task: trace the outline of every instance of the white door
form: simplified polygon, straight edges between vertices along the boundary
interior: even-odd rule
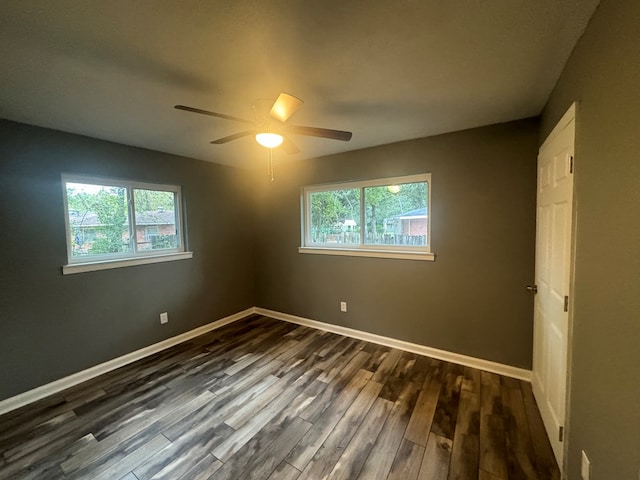
[[[569,318],[572,254],[573,214],[573,185],[575,118],[575,109],[573,105],[543,144],[538,154],[536,250],[535,273],[537,290],[534,311],[533,389],[553,450],[561,470],[563,466],[563,443],[566,403]]]

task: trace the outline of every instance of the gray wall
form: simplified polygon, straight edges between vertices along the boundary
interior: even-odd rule
[[[256,275],[257,306],[520,367],[531,368],[533,299],[523,288],[534,279],[535,208],[535,186],[538,125],[536,120],[525,120],[363,150],[311,160],[276,165],[276,182],[270,183],[262,175],[258,198],[259,210],[256,237],[257,270]],[[432,172],[432,249],[437,257],[436,262],[300,254],[300,187],[311,184],[413,174]],[[339,301],[348,301],[348,313],[339,313]]]
[[[580,451],[584,448],[592,463],[592,480],[636,480],[640,477],[640,266],[640,137],[640,4],[637,0],[603,0],[574,51],[544,111],[541,142],[573,101],[578,101],[576,125],[576,163],[575,178],[577,209],[577,232],[572,363],[571,400],[568,437],[569,447],[569,479],[580,479]]]
[[[209,163],[8,122],[0,121],[0,399],[6,398],[245,309],[254,305],[252,241],[252,209],[246,193],[249,186],[243,172]],[[63,276],[60,267],[66,263],[66,252],[61,172],[106,176],[181,185],[186,206],[189,248],[194,252],[194,259]],[[163,310],[169,313],[169,324],[160,326],[158,317]]]

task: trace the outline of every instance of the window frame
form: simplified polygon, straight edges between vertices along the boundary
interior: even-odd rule
[[[431,200],[432,186],[431,173],[420,174],[356,181],[340,182],[303,186],[301,190],[301,245],[298,249],[299,253],[312,254],[354,256],[435,261],[435,255],[431,250]],[[365,188],[372,187],[388,186],[398,184],[416,183],[427,182],[427,244],[423,246],[393,245],[368,245],[364,243],[366,233],[365,214]],[[315,243],[311,242],[311,206],[310,195],[314,193],[348,189],[360,189],[360,244],[351,244]]]
[[[193,253],[186,250],[186,236],[181,186],[138,181],[109,177],[81,175],[63,173],[61,177],[65,223],[65,239],[67,251],[67,264],[62,267],[63,274],[68,274],[107,269],[192,258]],[[127,192],[127,208],[129,239],[131,252],[121,253],[90,255],[73,258],[70,236],[70,228],[69,207],[67,195],[67,183],[79,183],[83,184],[125,188]],[[141,190],[162,191],[174,193],[177,247],[173,248],[154,250],[139,250],[137,239],[134,190]]]

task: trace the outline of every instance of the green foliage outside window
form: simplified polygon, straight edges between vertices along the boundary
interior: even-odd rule
[[[103,186],[92,191],[84,191],[81,185],[68,184],[67,193],[67,199],[69,211],[74,213],[75,220],[70,227],[75,230],[74,247],[81,248],[82,239],[78,233],[84,222],[95,217],[98,223],[93,226],[95,233],[95,238],[86,253],[93,254],[121,253],[130,251],[128,225],[127,202],[126,188]]]
[[[317,238],[340,234],[345,230],[350,228],[350,230],[356,233],[360,231],[360,218],[359,214],[360,206],[360,189],[349,189],[345,190],[335,190],[311,193],[311,217],[312,235]]]

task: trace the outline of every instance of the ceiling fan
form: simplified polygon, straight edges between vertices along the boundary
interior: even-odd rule
[[[309,136],[344,141],[350,141],[353,132],[305,126],[287,125],[287,121],[298,109],[304,101],[286,93],[281,93],[272,105],[267,114],[268,102],[265,109],[264,101],[257,101],[252,107],[258,118],[254,121],[183,105],[175,105],[176,109],[187,111],[252,125],[251,129],[243,131],[209,142],[213,144],[222,144],[248,136],[254,135],[257,142],[264,147],[271,149],[281,145],[288,154],[295,154],[301,151],[291,139],[291,135]]]

